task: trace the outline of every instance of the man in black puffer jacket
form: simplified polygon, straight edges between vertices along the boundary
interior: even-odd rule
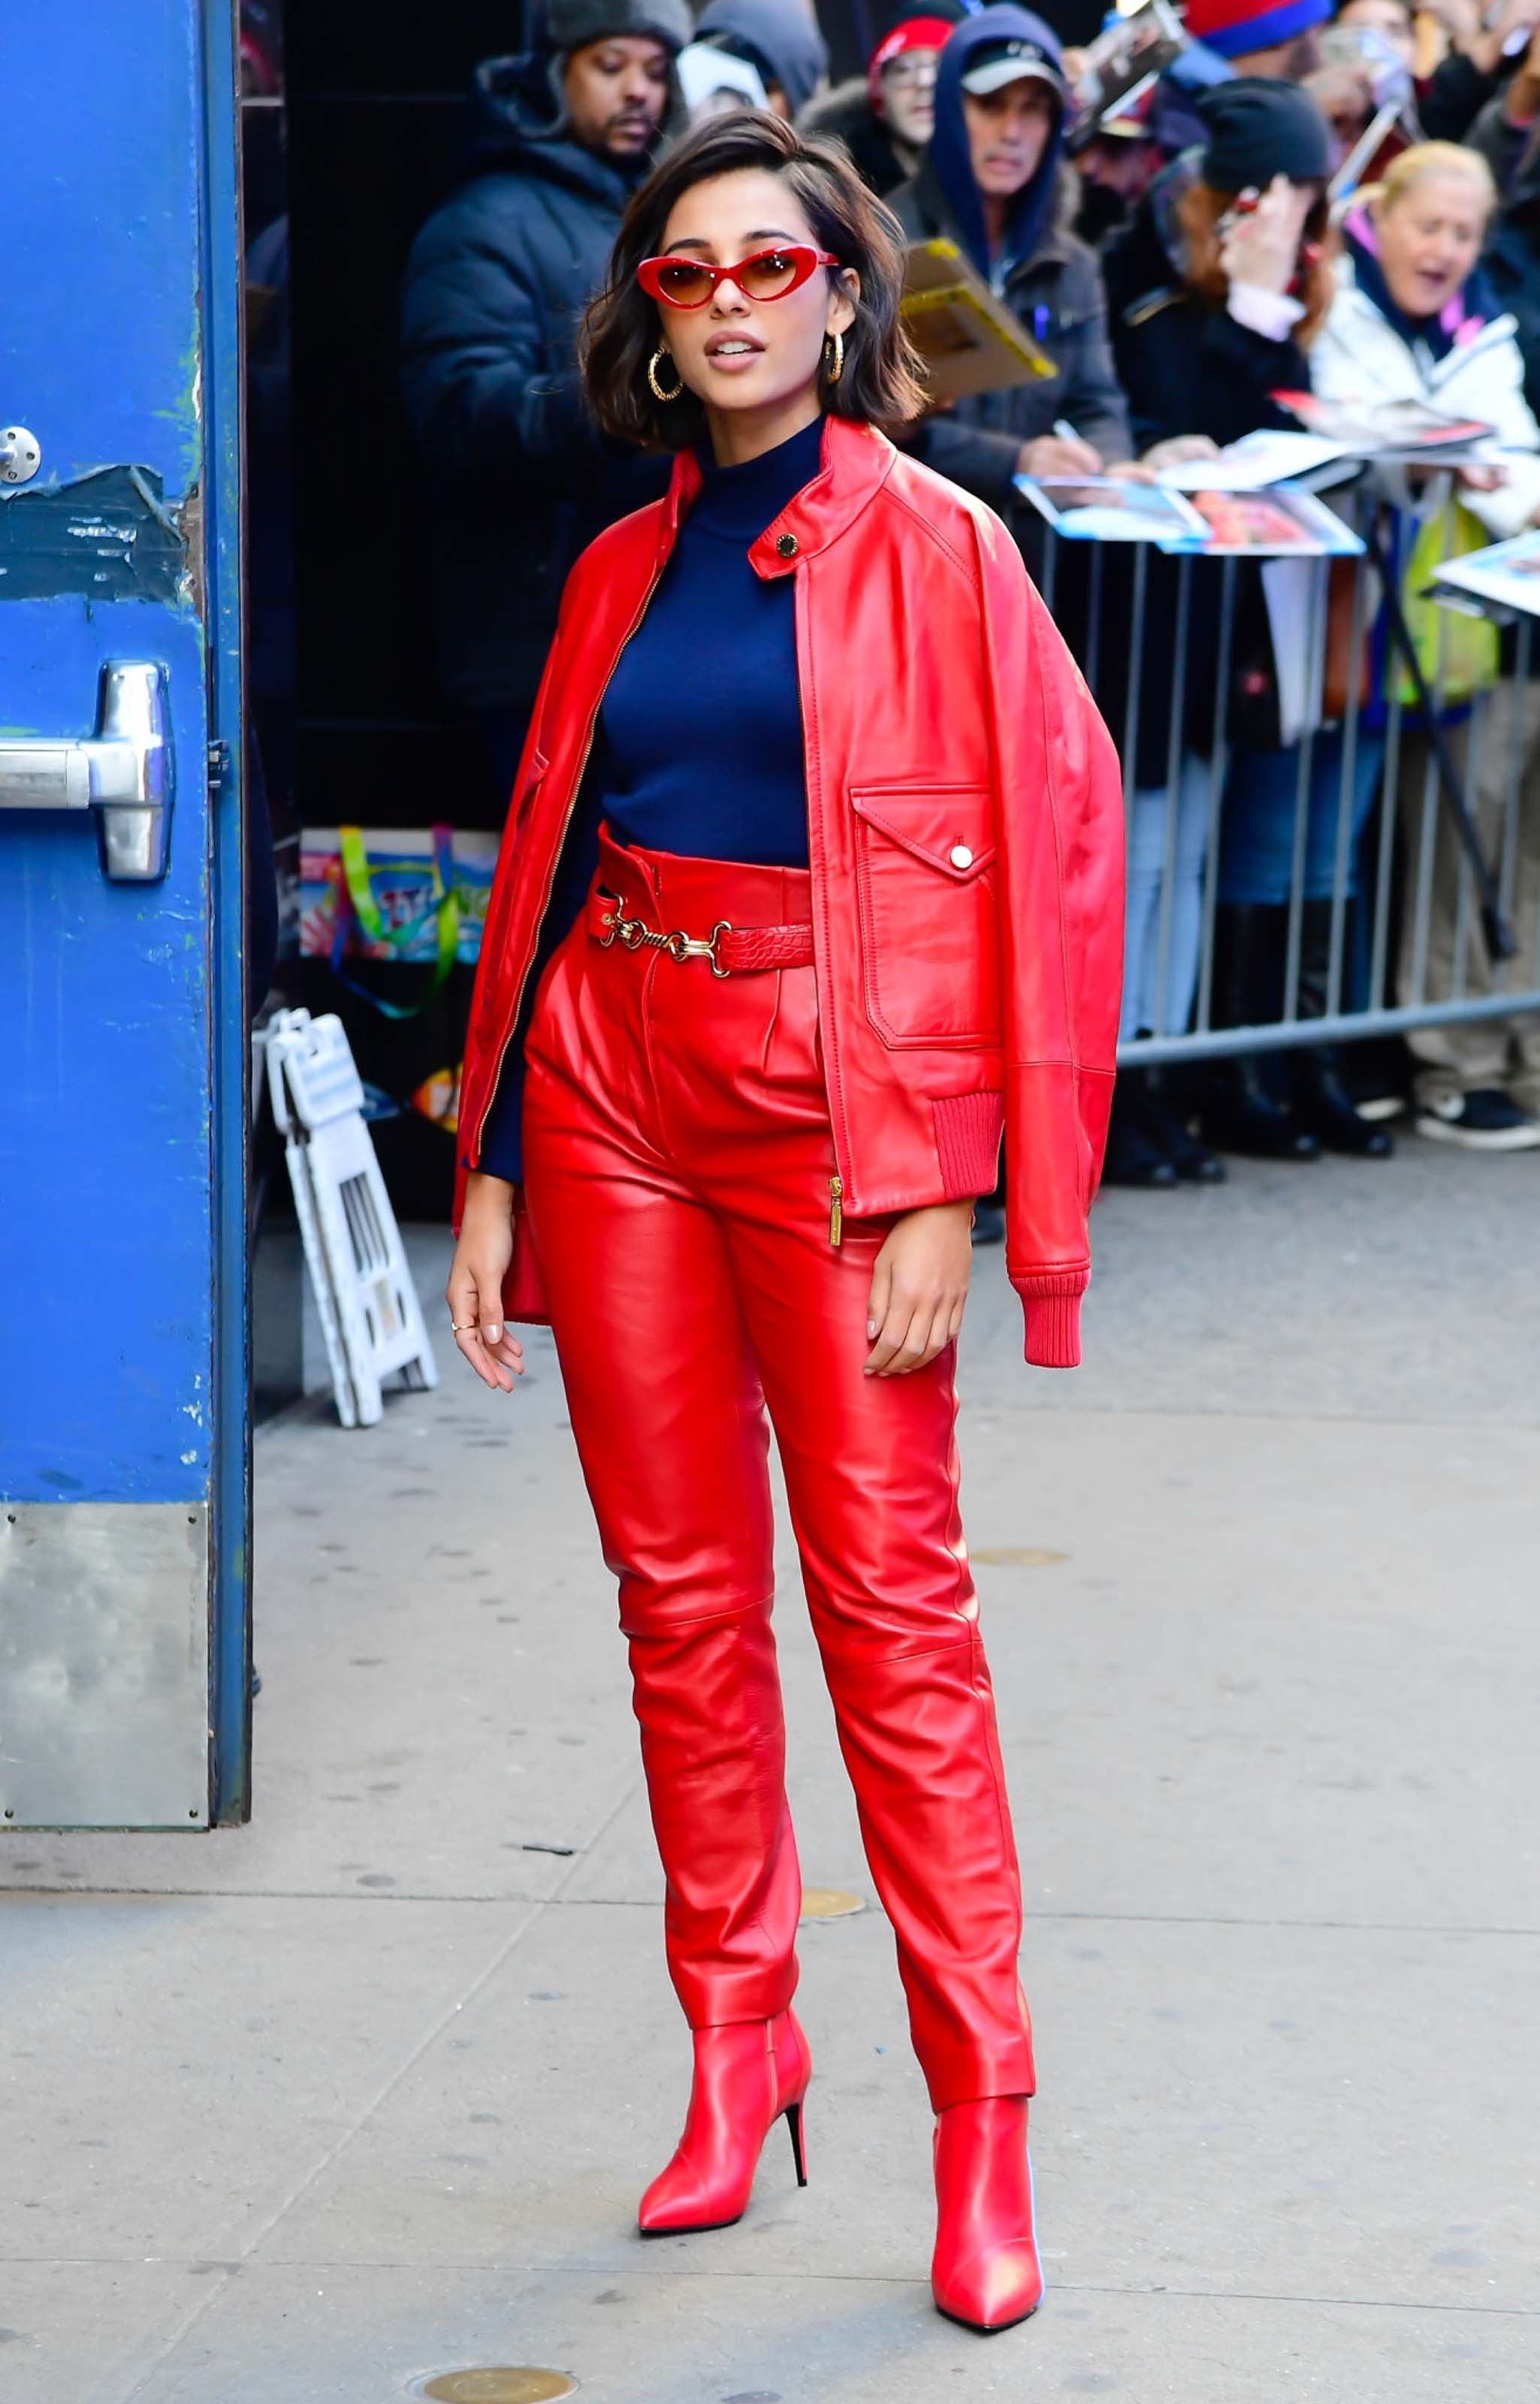
[[[652,162],[659,136],[677,102],[673,60],[692,34],[687,0],[548,0],[544,48],[523,57],[484,62],[473,79],[473,159],[467,180],[419,232],[407,266],[402,312],[402,393],[422,464],[433,482],[441,693],[479,717],[500,780],[510,785],[569,566],[602,527],[664,490],[667,463],[618,453],[597,434],[581,395],[575,340],[582,311],[602,279],[623,208]]]

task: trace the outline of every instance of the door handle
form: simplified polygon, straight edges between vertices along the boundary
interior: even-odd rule
[[[0,737],[0,810],[91,810],[95,815],[102,870],[108,880],[143,882],[158,880],[166,873],[173,790],[173,760],[164,668],[155,662],[123,661],[104,664],[100,676],[95,732],[86,739],[55,742]]]
[[[40,448],[35,437],[23,426],[0,427],[0,483],[18,484],[28,482],[35,477],[40,465]]]

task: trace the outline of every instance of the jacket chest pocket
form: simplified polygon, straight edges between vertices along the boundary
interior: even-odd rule
[[[862,968],[867,1014],[885,1041],[893,1046],[940,1044],[985,1047],[999,1044],[1001,1023],[999,947],[993,868],[995,846],[991,798],[987,786],[871,787],[853,790]]]

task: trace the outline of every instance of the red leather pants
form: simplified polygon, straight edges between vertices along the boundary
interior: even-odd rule
[[[809,1605],[873,1877],[894,1930],[915,2046],[934,2106],[1033,2089],[1029,2030],[1015,1967],[1021,1924],[1019,1882],[988,1677],[959,1518],[953,1354],[900,1378],[863,1377],[867,1288],[889,1221],[846,1221],[838,1248],[830,1241],[830,1181],[834,1169],[811,965],[714,976],[707,961],[600,945],[592,904],[545,972],[528,1040],[524,1129],[525,1200],[582,1465],[608,1562],[619,1577],[651,1809],[665,1877],[668,1968],[692,2027],[771,2018],[792,1997],[801,1880],[783,1780],[784,1730],[771,1617],[773,1570],[766,1407],[778,1442]],[[597,884],[651,928],[705,937],[721,918],[739,929],[807,922],[807,874],[622,850],[606,844]]]

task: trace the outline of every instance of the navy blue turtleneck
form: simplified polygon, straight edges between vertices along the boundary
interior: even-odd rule
[[[600,712],[602,813],[618,839],[647,849],[777,866],[806,866],[807,847],[802,730],[797,683],[791,578],[760,579],[748,560],[748,549],[819,468],[820,420],[790,440],[741,467],[704,467],[702,485],[646,615],[614,669]]]
[[[517,1183],[522,1176],[523,1046],[539,972],[575,923],[593,874],[600,820],[623,844],[686,856],[794,868],[807,865],[805,787],[791,576],[762,580],[749,562],[748,549],[819,469],[822,421],[818,420],[787,441],[741,467],[703,466],[703,482],[646,614],[623,651],[603,697],[585,788],[571,823],[521,1018],[483,1129],[480,1167]]]

